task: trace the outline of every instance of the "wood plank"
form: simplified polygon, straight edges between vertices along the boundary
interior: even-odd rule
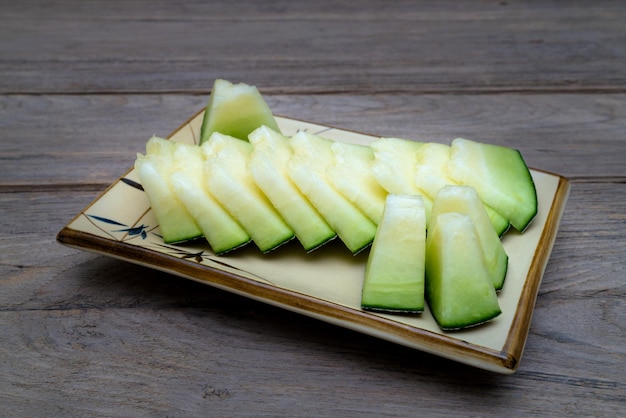
[[[41,1],[3,2],[0,6],[0,93],[171,92],[207,93],[214,79],[220,77],[261,85],[270,93],[369,92],[480,92],[528,90],[535,91],[624,91],[626,80],[626,33],[622,27],[626,16],[626,3],[610,1],[575,3],[459,2],[337,2],[329,0],[314,2],[188,2],[142,1],[124,2],[90,1],[88,6],[65,0],[53,2]]]
[[[469,410],[478,415],[526,416],[531,415],[611,415],[623,410],[623,368],[626,352],[622,343],[625,314],[623,283],[626,247],[622,232],[624,219],[614,208],[626,206],[625,184],[574,184],[556,242],[541,288],[522,365],[514,376],[498,376],[358,334],[189,281],[113,259],[62,247],[53,241],[55,233],[93,196],[85,192],[0,194],[0,328],[4,329],[0,345],[0,402],[9,416],[74,415],[203,415],[229,415],[251,412],[278,415],[295,407],[302,414],[379,416],[383,414],[411,415],[417,407],[426,414],[462,414]]]
[[[581,180],[592,178],[622,181],[626,172],[626,142],[623,137],[626,127],[626,94],[570,95],[526,94],[487,95],[296,95],[266,96],[267,101],[277,114],[381,136],[397,136],[412,139],[448,143],[457,136],[519,148],[530,166]],[[101,190],[132,167],[137,152],[143,152],[146,140],[153,134],[166,136],[196,112],[204,107],[208,96],[168,95],[135,95],[37,96],[0,96],[0,124],[3,128],[3,139],[0,143],[0,187],[25,189],[53,186]]]
[[[97,309],[81,309],[57,311],[0,312],[0,325],[13,324],[5,342],[14,347],[3,356],[5,377],[0,383],[0,398],[8,415],[187,415],[238,416],[247,414],[281,416],[289,410],[304,416],[333,416],[339,413],[352,416],[412,416],[417,407],[429,416],[444,411],[451,415],[464,415],[468,410],[477,415],[527,416],[544,414],[562,416],[574,411],[579,415],[610,416],[623,408],[622,398],[624,387],[615,373],[599,376],[576,360],[567,365],[530,369],[512,376],[496,376],[313,321],[280,313],[265,307],[255,307],[244,312],[257,318],[252,322],[244,315],[217,313],[210,310],[162,309],[113,309],[103,312]],[[576,376],[570,376],[571,368],[580,366]],[[533,349],[544,349],[531,339]]]
[[[225,2],[142,0],[126,2],[25,0],[0,2],[0,315],[0,403],[3,416],[337,416],[488,416],[625,416],[625,290],[626,124],[626,3],[604,0],[595,2],[427,1],[259,1]],[[379,135],[443,142],[459,136],[520,148],[529,165],[570,177],[574,181],[559,233],[542,282],[521,367],[513,376],[496,375],[363,335],[151,269],[58,245],[54,235],[130,165],[151,134],[166,135],[204,106],[215,77],[257,84],[277,114]]]
[[[178,97],[160,96],[39,96],[21,96],[0,96],[0,106],[6,110],[0,114],[0,125],[6,128],[6,134],[0,145],[0,182],[5,184],[30,185],[69,185],[77,187],[95,184],[93,190],[100,190],[132,167],[137,152],[145,152],[145,143],[152,134],[166,136],[205,105],[206,98],[190,96],[182,100]]]

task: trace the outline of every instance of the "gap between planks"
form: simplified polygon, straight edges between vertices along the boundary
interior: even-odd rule
[[[303,88],[299,89],[258,85],[265,95],[370,95],[374,96],[399,94],[422,95],[490,95],[521,94],[535,95],[552,94],[558,95],[583,94],[626,94],[626,87],[606,86],[581,86],[575,85],[524,87],[497,87],[438,89],[384,89],[380,90],[360,89],[336,89],[320,90]],[[190,89],[154,90],[150,91],[130,90],[89,90],[69,92],[65,91],[8,91],[0,92],[0,96],[45,96],[49,95],[58,96],[76,96],[99,95],[107,96],[124,95],[180,95],[205,96],[212,90],[209,88],[205,90]]]

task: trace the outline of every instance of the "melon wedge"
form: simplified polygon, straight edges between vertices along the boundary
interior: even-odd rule
[[[403,313],[418,313],[424,310],[425,252],[426,224],[423,200],[420,196],[388,194],[384,211],[367,262],[363,283],[361,305],[363,309],[373,311]]]
[[[376,232],[376,225],[351,202],[335,189],[327,177],[326,171],[334,159],[331,140],[301,131],[290,138],[290,143],[293,153],[287,165],[287,172],[302,194],[306,197],[322,216],[350,251],[355,254],[369,246],[373,240]]]
[[[206,142],[213,133],[217,132],[247,141],[249,134],[260,126],[267,126],[276,131],[280,130],[269,107],[256,87],[242,83],[234,84],[224,79],[216,79],[214,83],[204,116],[200,136],[200,144]]]
[[[336,237],[336,233],[328,224],[315,208],[300,191],[290,178],[287,172],[287,163],[293,154],[288,138],[266,126],[262,126],[254,131],[249,136],[249,141],[253,147],[248,164],[248,169],[255,183],[263,192],[293,231],[301,244],[307,252],[313,251]]]
[[[206,180],[210,191],[220,203],[250,236],[259,249],[264,253],[268,252],[291,240],[294,236],[293,231],[286,223],[255,183],[247,168],[248,163],[252,150],[252,145],[248,142],[216,132],[201,147],[206,157],[205,170]]]
[[[474,224],[469,216],[453,212],[440,214],[431,222],[426,241],[426,299],[435,320],[443,330],[454,330],[478,325],[493,319],[501,313],[495,289],[485,263],[481,245]]]

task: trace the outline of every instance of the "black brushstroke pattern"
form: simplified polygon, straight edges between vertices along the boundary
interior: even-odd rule
[[[128,185],[141,191],[145,191],[144,190],[143,186],[139,183],[138,183],[133,180],[126,178],[121,178],[120,180],[124,183]]]

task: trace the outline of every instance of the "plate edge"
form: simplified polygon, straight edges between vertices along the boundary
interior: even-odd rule
[[[529,269],[528,276],[535,279],[525,283],[516,309],[516,313],[502,350],[511,361],[515,363],[515,370],[521,361],[524,349],[529,332],[536,301],[545,270],[547,266],[558,231],[559,224],[563,215],[571,186],[570,180],[562,176],[542,170],[534,170],[552,175],[559,179],[546,222],[533,256],[533,261]]]
[[[540,244],[535,251],[534,261],[527,277],[536,277],[529,287],[526,282],[516,308],[516,314],[502,349],[496,350],[466,342],[460,339],[418,328],[301,293],[285,289],[205,266],[196,265],[194,271],[204,273],[199,278],[187,271],[192,262],[164,254],[155,255],[146,249],[122,242],[113,241],[70,228],[69,225],[83,214],[112,188],[132,171],[132,166],[103,191],[68,223],[56,236],[56,240],[63,245],[116,258],[190,279],[250,298],[359,332],[416,349],[461,363],[504,374],[514,373],[521,360],[540,283],[549,258],[570,188],[570,182],[564,177],[552,172],[531,168],[531,170],[544,173],[558,178],[558,183],[548,218],[540,239]],[[349,129],[339,128],[275,114],[279,118],[313,124],[375,138],[376,136]],[[196,112],[166,137],[171,138],[206,110],[203,108]],[[186,266],[183,272],[163,266],[163,259],[170,259]],[[245,288],[260,289],[275,297],[267,298]],[[239,289],[223,281],[228,279],[240,285]],[[377,330],[393,338],[383,338],[372,331]],[[147,259],[154,259],[160,263],[148,263]],[[541,253],[537,259],[539,248],[548,250]],[[354,321],[341,317],[341,313]],[[307,302],[302,306],[298,300]],[[126,251],[119,251],[120,246]],[[296,299],[295,303],[288,298]],[[129,257],[129,252],[135,256]]]
[[[513,373],[515,364],[506,353],[466,342],[456,338],[403,324],[384,317],[374,315],[332,302],[257,281],[202,265],[165,254],[155,254],[149,250],[126,243],[114,241],[65,227],[57,234],[57,242],[66,246],[108,256],[189,279],[265,303],[280,307],[299,314],[317,319],[365,334],[452,360],[461,363],[504,374]],[[168,266],[168,260],[177,262],[176,268]],[[382,332],[383,336],[375,334],[374,331]]]

